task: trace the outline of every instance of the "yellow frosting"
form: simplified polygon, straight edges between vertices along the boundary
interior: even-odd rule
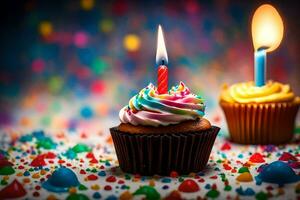
[[[268,81],[265,86],[260,87],[256,87],[253,82],[248,82],[238,83],[231,86],[230,87],[226,86],[223,89],[221,95],[221,101],[224,101],[232,103],[264,103],[283,102],[300,101],[300,98],[295,96],[288,84],[283,84],[278,82]]]

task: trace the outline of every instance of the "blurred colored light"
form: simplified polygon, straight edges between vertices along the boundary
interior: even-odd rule
[[[108,33],[112,31],[114,29],[114,25],[112,20],[108,19],[105,19],[101,21],[99,25],[100,29],[100,31],[105,32],[103,33]]]
[[[39,27],[39,31],[41,35],[45,37],[50,36],[53,32],[53,27],[51,23],[47,21],[44,21],[40,23]]]
[[[107,115],[109,110],[108,105],[104,103],[100,103],[100,104],[96,106],[96,110],[97,114],[104,116],[106,116]]]
[[[85,106],[81,108],[80,113],[83,118],[88,119],[92,118],[93,116],[93,112],[92,108],[89,107],[89,106]]]
[[[87,34],[84,32],[77,32],[76,34],[75,32],[74,38],[74,42],[75,46],[80,47],[78,48],[82,48],[86,46],[88,42],[89,39]]]
[[[97,80],[93,82],[92,83],[90,87],[91,92],[94,94],[102,94],[105,90],[105,84],[103,80]]]
[[[55,93],[59,92],[62,88],[63,84],[63,80],[62,78],[58,76],[53,76],[55,77],[51,77],[48,84],[49,89],[51,92]]]
[[[32,63],[31,68],[32,66],[32,71],[36,73],[39,73],[43,71],[45,66],[45,63],[43,59],[35,59]]]
[[[140,47],[141,43],[140,39],[137,35],[133,34],[129,34],[125,36],[123,42],[124,48],[128,50],[129,51],[137,51]]]
[[[95,2],[94,4],[94,0],[80,0],[80,5],[82,9],[87,11],[91,10],[94,6]]]
[[[105,71],[108,66],[107,62],[105,60],[98,58],[97,59],[96,58],[92,64],[92,69],[93,71],[96,75],[100,75],[105,72]]]

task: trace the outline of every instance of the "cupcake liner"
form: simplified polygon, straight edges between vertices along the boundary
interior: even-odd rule
[[[175,171],[181,174],[188,174],[191,172],[198,172],[204,169],[207,163],[216,137],[220,129],[219,127],[212,126],[209,130],[194,132],[175,133],[153,134],[132,134],[120,131],[115,127],[111,128],[110,130],[114,144],[120,167],[124,172],[143,175],[152,175],[156,174],[161,175],[170,175],[170,172]]]
[[[261,103],[257,104],[255,103],[243,104],[235,103],[219,102],[224,112],[226,119],[231,139],[234,142],[244,144],[281,144],[289,142],[293,137],[293,132],[295,124],[295,120],[299,106],[299,104],[295,102],[285,103]]]

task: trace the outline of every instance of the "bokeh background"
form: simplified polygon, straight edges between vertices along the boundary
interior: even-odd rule
[[[269,79],[291,84],[296,94],[300,95],[300,12],[300,8],[297,1],[231,1],[227,0],[211,1],[180,0],[174,1],[98,1],[94,0],[40,1],[36,0],[18,1],[13,0],[1,2],[2,23],[1,28],[0,90],[1,94],[0,115],[0,127],[22,130],[44,128],[74,131],[107,131],[107,128],[118,123],[118,110],[128,103],[128,99],[150,82],[156,84],[156,66],[155,61],[157,29],[159,23],[163,26],[169,60],[169,70],[170,86],[183,80],[194,93],[202,95],[206,99],[207,109],[207,117],[216,125],[224,126],[224,118],[218,104],[218,97],[223,83],[230,83],[253,80],[253,49],[250,29],[252,16],[256,8],[264,3],[270,3],[276,7],[284,20],[285,30],[284,38],[279,48],[267,56],[267,75]]]

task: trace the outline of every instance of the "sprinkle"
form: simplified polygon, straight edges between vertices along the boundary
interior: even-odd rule
[[[187,179],[181,183],[178,188],[179,191],[184,192],[190,193],[192,192],[196,192],[200,190],[199,186],[198,185],[194,180],[190,179]]]
[[[249,182],[253,181],[253,179],[252,175],[248,172],[244,172],[240,174],[236,179],[237,181],[242,182]]]
[[[93,198],[96,199],[100,199],[101,198],[101,194],[99,192],[95,192],[93,195]]]
[[[124,192],[120,195],[119,200],[130,200],[134,197],[133,196],[129,191],[126,191]]]
[[[227,142],[226,142],[222,145],[221,150],[223,151],[230,150],[231,149],[231,145]]]
[[[96,175],[92,174],[88,176],[87,175],[87,179],[91,181],[94,181],[98,179],[98,177]]]
[[[116,177],[114,176],[110,176],[106,178],[106,181],[109,182],[116,182]]]
[[[263,157],[260,153],[255,153],[250,157],[249,161],[253,163],[264,163],[265,161]]]
[[[110,185],[106,185],[104,188],[104,190],[108,191],[112,190],[112,187]]]

